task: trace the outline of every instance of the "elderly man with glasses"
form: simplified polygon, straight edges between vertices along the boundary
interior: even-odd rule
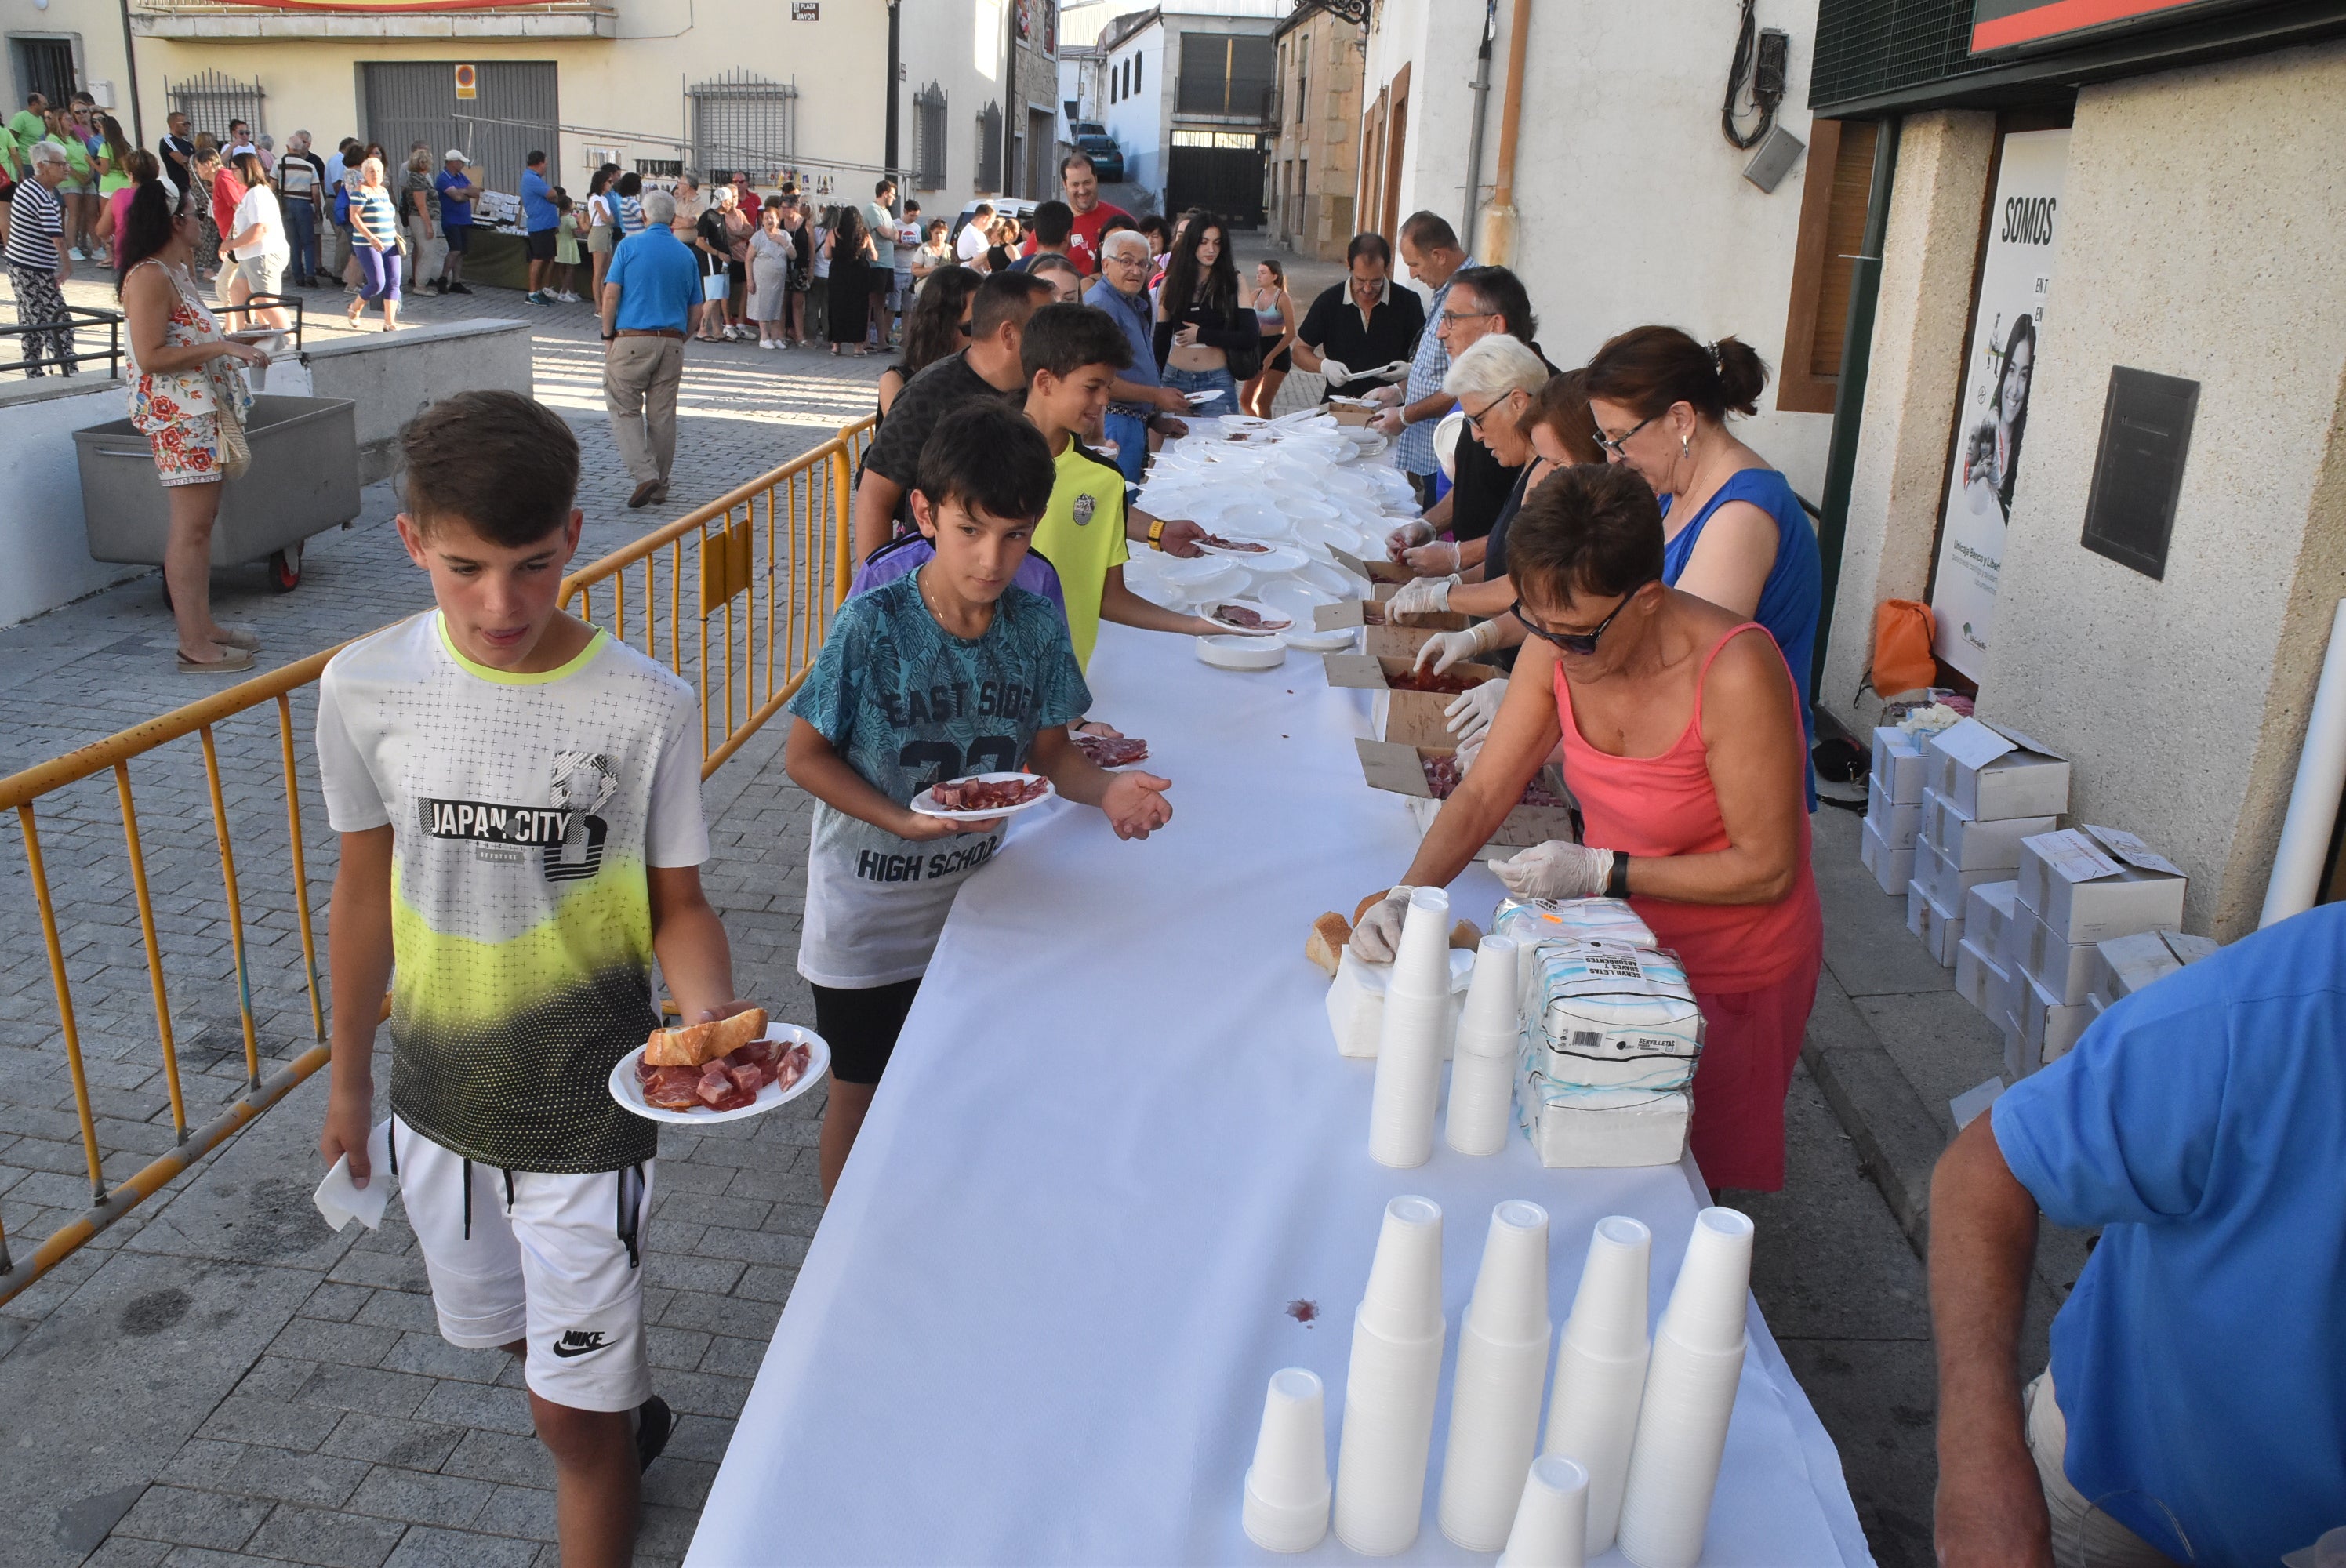
[[[1153,345],[1154,311],[1148,290],[1148,273],[1152,259],[1148,239],[1135,229],[1117,229],[1101,238],[1101,279],[1089,289],[1084,302],[1117,320],[1133,351],[1133,363],[1113,382],[1104,429],[1107,438],[1117,444],[1117,463],[1129,483],[1140,483],[1148,453],[1148,437],[1151,428],[1173,439],[1187,433],[1186,423],[1174,416],[1188,412],[1187,399],[1177,390],[1160,385]]]
[[[1373,427],[1397,441],[1395,462],[1410,477],[1422,506],[1433,504],[1437,470],[1433,425],[1455,405],[1455,400],[1443,392],[1442,382],[1455,351],[1463,351],[1472,338],[1454,350],[1439,330],[1422,332],[1414,353],[1405,392],[1388,386],[1372,394],[1378,401],[1400,402],[1378,416]],[[1426,305],[1430,320],[1438,324],[1443,319],[1456,274],[1478,265],[1463,249],[1449,223],[1432,211],[1419,211],[1402,223],[1398,249],[1412,276],[1433,290]],[[1476,316],[1487,323],[1495,315],[1484,310]]]

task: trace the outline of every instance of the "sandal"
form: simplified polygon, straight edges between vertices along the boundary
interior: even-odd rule
[[[177,654],[177,667],[181,673],[222,674],[241,672],[251,669],[256,659],[253,651],[248,648],[229,647],[222,649],[222,657],[214,660],[197,660],[189,658],[184,653]]]
[[[218,623],[216,635],[210,639],[216,646],[242,649],[258,649],[260,644],[256,629],[252,625],[237,623]]]

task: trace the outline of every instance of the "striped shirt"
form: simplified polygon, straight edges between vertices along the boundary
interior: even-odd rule
[[[7,264],[54,271],[59,263],[59,252],[53,241],[62,236],[61,205],[55,194],[36,178],[29,176],[17,183],[10,207],[10,219],[5,254]]]
[[[1450,291],[1451,280],[1447,280],[1432,293],[1427,308],[1426,327],[1417,345],[1403,398],[1403,407],[1427,398],[1439,391],[1450,365],[1450,356],[1436,330]],[[1394,462],[1408,473],[1429,476],[1438,470],[1433,438],[1439,420],[1432,418],[1407,425],[1398,439]],[[1469,256],[1451,276],[1480,264]]]
[[[383,251],[396,247],[397,226],[394,209],[387,188],[378,186],[372,188],[352,188],[350,193],[351,203],[354,213],[377,240],[372,249]],[[356,242],[362,245],[367,241],[359,238]]]

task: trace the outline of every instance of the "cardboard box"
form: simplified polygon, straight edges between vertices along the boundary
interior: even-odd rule
[[[1559,1090],[1543,1084],[1536,1074],[1520,1074],[1517,1088],[1520,1121],[1543,1165],[1550,1168],[1623,1168],[1675,1164],[1683,1155],[1691,1112],[1691,1097],[1684,1091],[1658,1095],[1634,1090]]]
[[[1980,821],[2057,814],[2066,809],[2070,778],[2069,762],[2014,729],[1994,727],[1974,717],[1933,736],[1926,745],[1936,777],[1933,786],[1967,817]]]
[[[1916,847],[1916,878],[1922,881],[1930,897],[1953,918],[1960,921],[1970,889],[2004,877],[2004,873],[1994,869],[1959,871],[1925,840],[1918,840]]]
[[[1872,779],[1882,781],[1890,801],[1902,805],[1920,805],[1927,780],[1926,759],[1921,743],[1916,737],[1894,726],[1882,726],[1873,731]]]
[[[1977,943],[1983,955],[2003,966],[2002,949],[2005,931],[2013,923],[2016,903],[2016,881],[2008,880],[1977,884],[1967,892],[1964,905],[1965,938]]]
[[[2051,815],[1981,820],[1965,814],[1952,799],[1934,789],[1927,789],[1922,813],[1923,838],[1957,870],[2010,871],[2018,866],[2020,842],[2025,838],[2055,830],[2059,819]]]
[[[2073,1047],[2091,1020],[2091,1013],[2082,1002],[2075,1005],[2063,1003],[2037,982],[2031,978],[2023,995],[2021,1026],[2026,1053],[2033,1066],[2053,1063]]]
[[[1407,657],[1341,653],[1322,656],[1330,687],[1367,689],[1376,693],[1371,712],[1378,739],[1413,746],[1448,748],[1453,741],[1444,715],[1458,694],[1392,689],[1388,677],[1408,676],[1413,662]],[[1498,677],[1502,672],[1488,665],[1461,662],[1445,673],[1485,679]]]
[[[1966,933],[1959,942],[1954,969],[1957,992],[1984,1013],[1991,1016],[1995,994],[2004,983],[2004,971],[1990,953],[1983,950],[1974,936]]]
[[[2095,944],[2072,944],[2062,942],[2043,921],[2032,918],[2026,922],[2026,958],[2023,966],[2033,982],[2046,994],[2064,1006],[2083,1006],[2095,980],[2096,951]]]
[[[1908,926],[1943,967],[1952,967],[1955,961],[1955,950],[1962,937],[1962,920],[1951,909],[1937,902],[1919,880],[1909,883]]]
[[[2024,839],[2016,875],[2018,901],[2066,943],[2085,944],[2137,932],[2180,926],[2187,882],[2180,871],[2139,845],[2139,840],[2112,830],[2072,829]],[[2111,836],[2129,844],[2126,860],[2106,851]]]
[[[1381,410],[1372,405],[1364,405],[1357,400],[1346,399],[1331,399],[1324,405],[1327,412],[1332,415],[1340,426],[1362,427],[1372,423]]]
[[[1902,895],[1914,873],[1916,853],[1912,847],[1894,850],[1886,845],[1871,822],[1861,823],[1861,860],[1874,875],[1884,894]]]
[[[1365,578],[1375,584],[1397,585],[1413,580],[1415,575],[1408,567],[1388,560],[1359,556],[1331,545],[1328,549],[1329,554],[1338,565],[1354,575]],[[1382,594],[1379,597],[1389,597],[1391,594]]]
[[[1866,821],[1874,827],[1884,844],[1894,850],[1911,850],[1922,828],[1923,807],[1918,804],[1898,804],[1892,801],[1879,776],[1869,779]]]
[[[1386,626],[1382,606],[1397,590],[1391,585],[1373,585],[1369,597],[1315,606],[1313,614],[1314,629],[1324,631]],[[1471,617],[1457,612],[1438,612],[1410,616],[1406,628],[1423,632],[1464,630],[1472,624]]]
[[[1453,747],[1425,747],[1357,738],[1355,743],[1364,779],[1371,787],[1406,797],[1422,831],[1431,824],[1442,806],[1425,778],[1424,764],[1429,759],[1455,756]],[[1579,842],[1579,828],[1571,807],[1515,806],[1486,842],[1491,845],[1521,848],[1556,840]],[[1535,775],[1536,781],[1560,799],[1570,800],[1558,767],[1548,763]]]
[[[2026,990],[2026,976],[2019,964],[2000,955],[1990,955],[1996,958],[1996,969],[1990,974],[1988,1014],[1991,1022],[2001,1027],[2008,1025],[2016,1030],[2021,1013],[2021,999]]]
[[[2010,1082],[2016,1083],[2042,1065],[2041,1062],[2032,1058],[2028,1046],[2018,1022],[2014,1019],[2004,1019],[2000,1025],[2003,1040],[2003,1054],[2004,1075]]]
[[[2210,939],[2163,929],[2100,941],[2094,948],[2092,993],[2100,996],[2104,1006],[2138,991],[2215,951],[2218,944]]]

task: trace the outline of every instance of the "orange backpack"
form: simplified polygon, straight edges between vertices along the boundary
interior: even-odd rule
[[[1881,603],[1876,611],[1872,663],[1865,683],[1885,699],[1907,691],[1930,687],[1936,678],[1937,666],[1933,649],[1934,626],[1932,610],[1921,602],[1892,598]]]

